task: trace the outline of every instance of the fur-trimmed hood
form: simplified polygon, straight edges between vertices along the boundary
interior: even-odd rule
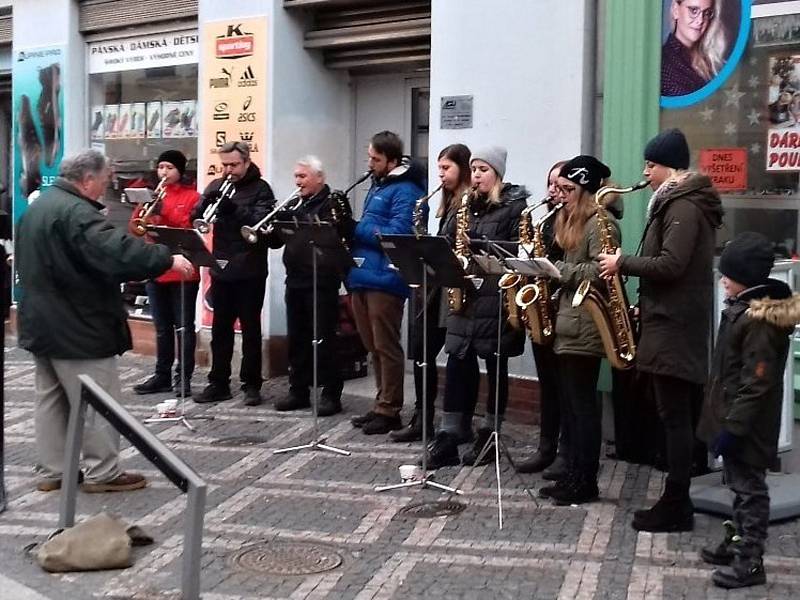
[[[746,289],[734,298],[727,300],[728,307],[726,311],[733,322],[742,314],[754,320],[767,322],[780,328],[791,330],[800,322],[800,294],[793,294],[788,285],[781,281],[774,279],[768,279],[766,283]]]

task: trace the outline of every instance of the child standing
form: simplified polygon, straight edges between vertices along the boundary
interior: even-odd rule
[[[716,546],[702,549],[701,556],[706,562],[723,566],[713,571],[712,578],[715,585],[725,588],[736,588],[764,584],[766,580],[762,557],[767,536],[770,502],[766,480],[766,469],[775,462],[780,426],[784,371],[792,333],[800,318],[800,295],[794,295],[785,283],[768,278],[775,259],[772,244],[762,235],[746,231],[733,239],[722,252],[719,266],[726,295],[726,307],[722,312],[708,389],[698,432],[699,437],[705,440],[714,455],[723,457],[725,481],[735,495],[733,503],[733,521],[723,542]]]

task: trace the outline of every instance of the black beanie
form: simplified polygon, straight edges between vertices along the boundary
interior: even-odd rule
[[[559,175],[579,185],[591,193],[596,193],[602,185],[603,180],[611,176],[611,172],[609,168],[593,156],[587,155],[580,155],[573,158],[562,167]]]
[[[749,288],[764,283],[768,278],[774,263],[774,253],[772,243],[762,234],[754,232],[743,232],[737,236],[726,245],[720,257],[719,270],[726,277]]]
[[[688,169],[690,162],[690,153],[687,141],[683,133],[678,128],[672,128],[662,132],[650,140],[646,146],[644,152],[644,160],[675,169]]]
[[[156,164],[157,165],[161,162],[167,162],[173,165],[179,171],[181,175],[185,174],[187,159],[183,153],[177,150],[166,150],[158,158]]]

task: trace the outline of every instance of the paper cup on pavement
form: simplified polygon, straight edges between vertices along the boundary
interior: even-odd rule
[[[405,483],[413,481],[418,479],[420,468],[415,465],[400,465],[399,469],[401,481]]]

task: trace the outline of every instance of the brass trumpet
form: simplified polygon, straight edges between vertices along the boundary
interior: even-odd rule
[[[276,215],[289,205],[292,201],[301,199],[300,193],[302,188],[296,188],[291,195],[280,203],[267,215],[253,226],[242,226],[240,230],[242,236],[249,244],[255,244],[258,240],[259,234],[269,234],[271,227],[271,221],[273,221]],[[289,209],[290,210],[297,208],[297,204]]]
[[[139,215],[132,220],[132,230],[136,235],[141,236],[145,235],[147,231],[148,220],[152,214],[159,202],[162,201],[166,194],[166,176],[161,179],[152,195],[153,200],[142,205],[139,209]]]
[[[201,233],[205,234],[210,231],[210,226],[216,221],[218,208],[221,202],[234,196],[236,192],[236,188],[229,174],[218,189],[218,199],[207,206],[203,213],[202,218],[193,220],[193,227]]]

